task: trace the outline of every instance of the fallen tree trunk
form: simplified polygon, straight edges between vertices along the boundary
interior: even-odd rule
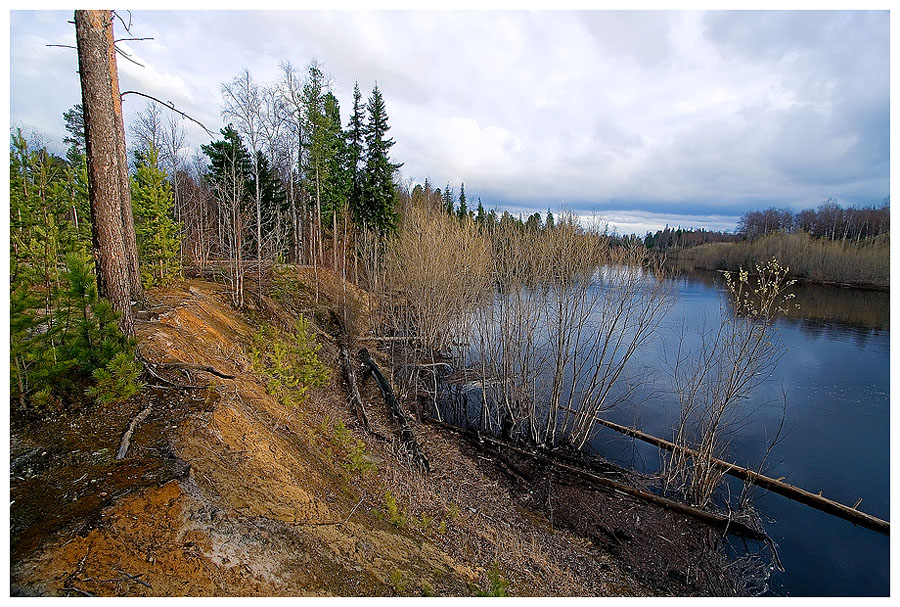
[[[784,496],[822,511],[845,519],[853,523],[889,536],[889,522],[855,509],[859,502],[852,508],[830,499],[783,482],[779,479],[774,479],[735,464],[711,457],[710,463],[727,474]],[[597,418],[593,421],[598,424],[670,451],[683,453],[693,458],[699,456],[696,451],[634,429]]]
[[[427,458],[417,442],[409,425],[408,420],[400,407],[391,387],[383,375],[367,350],[363,347],[359,354],[378,384],[384,399],[390,411],[392,417],[400,427],[400,438],[413,462],[427,473],[430,468]]]
[[[202,365],[193,363],[177,362],[168,362],[158,363],[158,365],[167,368],[181,369],[199,371],[205,372],[224,379],[234,379],[236,375],[227,374],[207,365]]]
[[[343,371],[348,387],[348,394],[351,407],[358,420],[367,432],[371,432],[369,422],[360,393],[359,392],[356,377],[347,347],[342,343],[339,348],[339,354]]]
[[[202,385],[183,384],[163,377],[156,372],[157,367],[176,369],[203,371],[224,379],[234,379],[234,375],[227,374],[219,371],[213,367],[190,363],[177,362],[159,363],[152,363],[148,360],[138,353],[137,357],[141,362],[145,370],[148,374],[157,379],[178,389],[201,389],[209,387]]]
[[[554,467],[597,484],[611,488],[621,493],[644,500],[702,521],[726,533],[753,540],[766,542],[770,541],[766,534],[745,524],[726,517],[709,512],[600,476],[591,472],[560,461],[542,453],[525,449],[502,440],[469,431],[463,431],[453,426],[441,422],[431,421],[431,423],[469,437],[477,442],[493,444],[497,449],[506,449]]]

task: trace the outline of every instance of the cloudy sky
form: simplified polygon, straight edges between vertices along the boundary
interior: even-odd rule
[[[464,12],[308,12],[150,11],[132,10],[132,35],[154,40],[121,43],[145,68],[119,59],[121,86],[169,100],[214,131],[222,127],[220,86],[246,68],[260,85],[277,81],[282,60],[301,68],[315,57],[333,77],[345,124],[355,80],[366,97],[377,80],[386,101],[394,146],[391,153],[406,178],[459,188],[464,181],[468,199],[517,212],[569,209],[580,215],[600,217],[625,234],[671,225],[732,229],[741,212],[773,206],[801,209],[835,197],[845,204],[876,204],[889,194],[889,15],[887,11],[719,12]],[[63,112],[80,101],[75,50],[45,46],[75,43],[71,11],[10,12],[10,126],[40,133],[50,148],[63,149]],[[189,141],[196,148],[210,138],[201,128],[185,123]],[[146,105],[142,98],[125,96],[126,122]]]

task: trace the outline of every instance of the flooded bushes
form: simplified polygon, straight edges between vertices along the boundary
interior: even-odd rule
[[[482,425],[509,435],[518,435],[536,444],[553,446],[564,442],[580,449],[593,434],[595,417],[626,397],[640,379],[631,373],[628,363],[654,332],[671,303],[672,292],[669,286],[647,271],[645,250],[639,245],[613,249],[601,235],[584,231],[570,218],[565,218],[552,230],[519,237],[502,228],[493,236],[495,244],[493,275],[498,286],[492,305],[479,307],[474,313],[473,357],[482,378],[491,378],[481,383]]]
[[[714,492],[721,482],[723,471],[711,461],[722,458],[727,450],[729,434],[741,412],[741,404],[753,389],[768,378],[783,353],[773,333],[773,325],[778,315],[785,312],[793,296],[785,290],[794,283],[787,278],[788,269],[773,259],[763,265],[757,265],[753,276],[742,269],[737,274],[725,272],[727,288],[729,295],[712,327],[702,331],[695,347],[687,345],[686,336],[682,335],[674,362],[673,374],[675,389],[680,405],[679,417],[674,430],[675,445],[692,449],[694,454],[678,451],[669,454],[663,464],[663,476],[667,490],[681,495],[695,505],[705,506],[710,503]]]
[[[487,230],[470,221],[413,212],[389,253],[390,285],[398,294],[396,331],[430,350],[447,354],[462,371],[459,384],[474,378],[480,392],[479,426],[487,430],[521,437],[536,444],[555,445],[564,442],[581,448],[593,433],[595,416],[627,395],[639,377],[630,374],[627,363],[654,332],[672,301],[671,287],[648,271],[646,251],[638,243],[612,249],[604,235],[584,230],[570,217],[563,217],[554,227],[538,231],[504,220]],[[437,397],[437,373],[431,369],[432,386],[417,385]]]

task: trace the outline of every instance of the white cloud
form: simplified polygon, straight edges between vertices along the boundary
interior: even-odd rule
[[[648,211],[721,208],[727,218],[757,205],[798,206],[816,204],[832,194],[865,203],[888,194],[889,45],[887,12],[431,12],[136,12],[134,36],[153,36],[153,41],[127,43],[147,68],[119,61],[123,84],[173,102],[215,131],[221,126],[219,86],[246,67],[261,85],[279,78],[279,61],[289,60],[300,70],[315,56],[333,75],[345,122],[355,79],[366,97],[376,81],[384,94],[395,140],[394,157],[406,175],[439,183],[465,181],[470,197],[542,208],[566,204],[609,208],[628,200]],[[79,100],[73,51],[43,48],[43,39],[72,40],[68,13],[13,13],[11,21],[11,118],[62,135],[61,112]],[[200,129],[189,128],[195,148],[209,139]],[[144,104],[127,100],[126,112],[142,109]]]

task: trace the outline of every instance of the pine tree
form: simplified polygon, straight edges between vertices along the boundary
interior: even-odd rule
[[[108,10],[75,10],[75,23],[79,73],[82,95],[88,168],[93,246],[98,268],[98,291],[109,300],[119,316],[120,327],[126,335],[134,335],[133,299],[143,301],[143,289],[140,282],[137,249],[133,221],[122,118],[121,98],[119,94],[112,12]]]
[[[70,219],[74,224],[74,231],[64,233],[64,237],[73,237],[85,251],[89,250],[91,245],[90,203],[89,198],[84,119],[84,112],[81,104],[77,104],[63,114],[66,129],[69,134],[62,140],[70,145],[66,153],[66,157],[69,162],[66,168],[66,180],[69,196],[69,209]]]
[[[366,148],[366,157],[364,191],[364,203],[360,211],[362,223],[376,230],[379,234],[383,235],[395,229],[397,216],[394,207],[395,192],[393,174],[402,164],[391,163],[388,152],[395,142],[386,136],[389,129],[388,119],[382,95],[376,83],[367,103],[368,117],[365,132]]]
[[[168,284],[180,274],[179,254],[181,225],[175,223],[172,217],[174,202],[171,185],[167,180],[166,172],[160,167],[158,162],[159,152],[152,144],[144,154],[132,180],[132,202],[134,207],[135,225],[141,264],[141,277],[145,288]]]
[[[69,110],[63,113],[65,123],[65,127],[69,134],[62,141],[70,145],[67,151],[67,158],[72,162],[83,156],[86,152],[85,136],[84,113],[82,104],[78,103]]]
[[[93,382],[92,375],[95,370],[108,365],[117,354],[124,352],[134,361],[133,348],[119,329],[117,317],[109,303],[98,296],[94,264],[90,256],[90,225],[84,233],[85,221],[78,222],[71,212],[74,203],[86,212],[86,183],[72,183],[84,169],[84,158],[73,158],[69,163],[42,150],[31,150],[19,132],[13,136],[10,163],[10,393],[20,411],[42,411],[52,407],[82,402],[84,388]],[[114,385],[106,393],[117,399]],[[73,193],[82,198],[73,203]]]

